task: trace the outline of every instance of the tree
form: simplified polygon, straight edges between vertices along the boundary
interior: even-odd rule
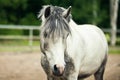
[[[93,4],[93,10],[92,8],[93,13],[93,17],[92,24],[97,25],[97,22],[96,21],[98,17],[97,11],[98,5],[96,0],[92,0]]]
[[[118,6],[119,0],[110,0],[110,17],[111,23],[110,21],[111,25],[111,45],[114,46],[115,46],[116,42],[116,38],[117,28],[117,20]]]

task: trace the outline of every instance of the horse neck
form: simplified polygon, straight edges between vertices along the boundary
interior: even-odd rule
[[[71,19],[69,23],[71,27],[73,26],[77,26],[77,24]]]
[[[78,25],[71,19],[69,23],[69,26],[71,31],[71,35],[68,36],[67,43],[67,51],[69,56],[74,57],[74,54],[72,53],[76,53],[73,51],[75,51],[75,47],[77,44],[76,45],[76,40],[78,40],[78,32],[77,34],[78,29],[77,31],[78,27],[77,29]]]
[[[76,33],[77,28],[78,30],[78,25],[71,19],[69,23],[70,29],[71,29],[71,33],[75,33],[74,32]]]

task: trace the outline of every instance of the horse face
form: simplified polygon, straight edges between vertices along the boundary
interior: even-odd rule
[[[47,59],[48,63],[49,61],[49,66],[52,74],[54,74],[56,76],[61,76],[64,72],[65,66],[66,64],[64,58],[64,54],[66,45],[65,44],[62,38],[61,38],[57,39],[57,40],[53,42],[54,41],[48,40],[46,42],[46,40],[40,45],[42,46],[43,44],[42,50],[44,51],[42,51]]]
[[[67,37],[71,32],[69,26],[70,17],[71,7],[67,8],[69,9],[64,9],[60,7],[54,6],[52,6],[48,5],[50,6],[45,6],[42,10],[40,15],[37,17],[41,17],[42,18],[41,35],[41,49],[43,53],[44,53],[46,57],[48,62],[49,62],[49,66],[52,73],[57,76],[61,76],[64,73],[65,65],[66,64],[64,58],[65,52],[64,54],[66,47],[66,41],[64,41],[68,38]]]

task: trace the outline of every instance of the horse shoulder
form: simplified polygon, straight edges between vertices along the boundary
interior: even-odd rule
[[[84,67],[81,68],[81,72],[90,72],[88,73],[96,71],[97,69],[100,65],[103,60],[105,55],[106,55],[107,48],[108,46],[107,47],[107,42],[105,38],[104,33],[97,27],[93,25],[79,25],[78,30],[79,28],[79,35],[80,33],[85,43],[84,45],[85,49],[84,48],[85,52],[86,56],[85,56],[83,61],[82,64],[83,62],[82,66]],[[95,67],[90,69],[90,67],[90,66],[93,67],[93,66]],[[87,67],[88,65],[89,67]]]

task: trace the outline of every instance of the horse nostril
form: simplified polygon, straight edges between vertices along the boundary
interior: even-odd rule
[[[54,66],[54,71],[57,72],[58,70],[57,66],[55,64]]]
[[[58,65],[54,65],[54,69],[53,74],[57,76],[62,76],[64,71],[64,67]]]

